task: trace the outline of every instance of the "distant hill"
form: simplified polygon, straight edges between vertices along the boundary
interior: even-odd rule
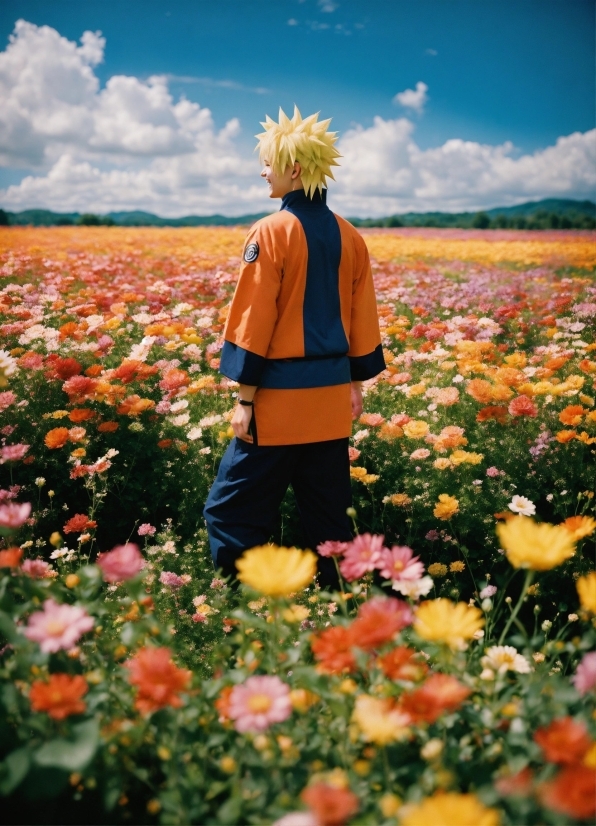
[[[456,213],[438,212],[417,213],[413,212],[380,218],[353,218],[349,219],[356,227],[371,227],[427,226],[434,227],[524,228],[533,229],[575,228],[596,229],[596,204],[588,200],[583,201],[551,198],[509,207],[496,207],[485,211]],[[16,213],[0,210],[0,224],[46,226],[86,224],[96,225],[179,227],[249,225],[269,213],[248,214],[234,217],[220,215],[198,216],[191,215],[178,218],[164,218],[145,211],[133,211],[111,212],[103,215],[72,213],[58,213],[42,209],[31,209]]]

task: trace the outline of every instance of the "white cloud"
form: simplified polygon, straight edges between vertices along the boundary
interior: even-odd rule
[[[340,4],[331,0],[318,0],[318,4],[322,12],[328,13],[332,13],[338,8]]]
[[[424,53],[430,56],[436,56],[438,55],[438,51],[432,48],[427,48]]]
[[[407,108],[411,108],[421,113],[428,99],[427,95],[428,87],[423,81],[417,82],[415,90],[407,89],[402,92],[394,95],[393,102]]]
[[[218,131],[209,110],[182,97],[174,100],[169,88],[170,76],[154,76],[145,81],[132,76],[113,75],[102,89],[93,68],[103,60],[105,42],[99,33],[84,32],[79,46],[50,28],[19,21],[6,51],[0,53],[0,163],[29,170],[29,175],[0,193],[0,204],[11,211],[40,206],[63,212],[144,209],[166,216],[220,212],[231,215],[277,208],[267,197],[255,155],[239,146],[240,124],[235,117]],[[377,117],[369,128],[358,126],[344,133],[338,145],[343,155],[335,184],[331,184],[331,204],[342,214],[379,216],[408,211],[475,209],[552,196],[592,198],[596,182],[596,130],[559,138],[555,145],[520,157],[510,142],[496,147],[453,138],[436,148],[422,150],[415,141],[415,125],[407,118],[387,119]],[[212,81],[208,78],[185,78],[184,82],[227,84],[235,81]],[[417,83],[417,91],[405,90],[421,100],[426,94],[426,84]]]

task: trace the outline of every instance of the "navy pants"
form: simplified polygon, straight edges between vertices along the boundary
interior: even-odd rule
[[[349,469],[348,438],[288,446],[259,446],[234,438],[225,452],[205,506],[204,511],[214,565],[228,576],[236,573],[235,563],[245,550],[268,543],[276,514],[289,485],[293,487],[308,546],[315,552],[318,545],[327,540],[350,541],[353,535],[346,511],[351,505],[351,486]],[[333,559],[318,557],[318,580],[322,588],[337,588],[339,584]]]

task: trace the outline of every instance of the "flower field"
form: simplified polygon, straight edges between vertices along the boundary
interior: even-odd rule
[[[355,537],[351,543],[327,542],[317,550],[337,562],[343,592],[328,594],[314,586],[315,555],[305,548],[291,493],[284,501],[269,545],[246,553],[235,590],[213,572],[201,511],[228,440],[236,386],[218,373],[223,329],[240,259],[245,229],[0,228],[0,793],[14,823],[102,823],[461,826],[593,823],[596,812],[596,279],[596,233],[406,229],[363,232],[372,257],[387,370],[364,385],[365,411],[355,425],[350,449]]]

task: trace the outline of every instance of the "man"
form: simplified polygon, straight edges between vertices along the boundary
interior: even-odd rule
[[[373,283],[367,249],[357,230],[326,207],[326,177],[333,178],[331,167],[337,165],[336,133],[327,131],[330,120],[318,122],[318,113],[303,120],[296,106],[291,120],[280,109],[279,124],[267,117],[258,146],[270,197],[283,199],[280,211],[257,222],[247,236],[239,279],[227,320],[219,371],[239,383],[238,403],[231,422],[235,436],[224,455],[204,510],[214,565],[233,577],[236,561],[246,549],[267,543],[273,520],[289,484],[293,488],[309,547],[313,549],[326,540],[348,541],[353,537],[346,511],[351,505],[348,443],[353,421],[362,411],[361,381],[372,378],[384,369]],[[338,582],[332,559],[319,557],[320,587],[335,588]]]

